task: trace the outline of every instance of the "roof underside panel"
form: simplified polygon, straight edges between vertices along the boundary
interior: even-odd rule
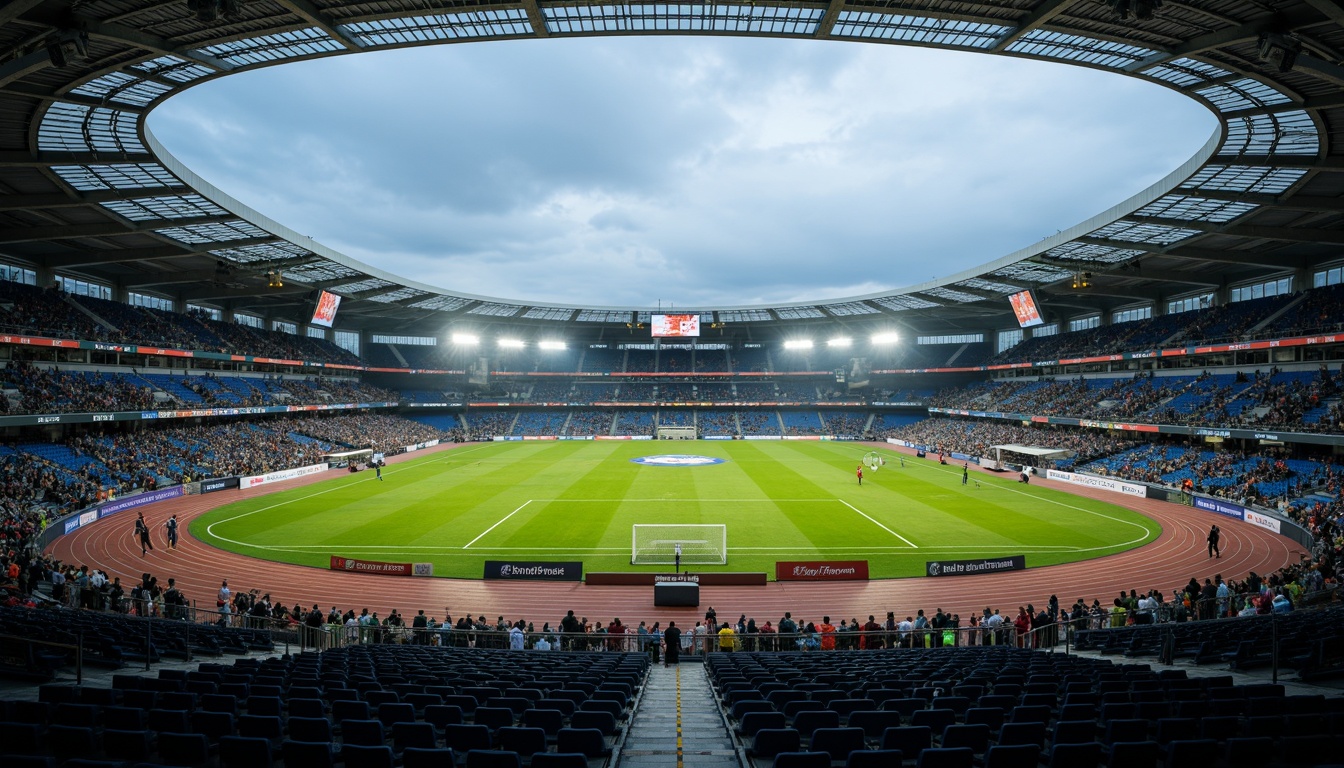
[[[226,216],[226,211],[200,195],[191,195],[138,198],[105,202],[100,204],[105,208],[133,221],[165,220],[209,216]]]
[[[472,303],[472,300],[460,297],[439,295],[410,304],[414,308],[444,311],[454,311]]]
[[[96,99],[109,101],[136,107],[144,107],[171,90],[169,85],[137,77],[125,72],[115,71],[83,84],[71,92],[75,94]]]
[[[548,307],[530,307],[521,315],[525,319],[552,320],[553,321],[566,321],[574,314],[575,310],[571,309]]]
[[[880,310],[862,302],[845,302],[843,303],[825,305],[821,308],[834,316],[841,317],[874,314],[880,314]]]
[[[204,47],[202,52],[236,65],[257,64],[286,59],[344,50],[344,46],[316,27],[233,41]]]
[[[515,37],[532,33],[525,10],[515,9],[489,9],[467,12],[362,21],[342,26],[343,30],[365,45],[378,46],[441,41]]]
[[[238,220],[230,222],[190,225],[181,227],[173,227],[155,230],[161,235],[186,243],[199,244],[266,237],[268,233],[246,221]]]
[[[180,182],[172,173],[158,163],[119,163],[121,164],[54,166],[52,170],[74,189],[81,191],[120,189],[129,190],[179,186]]]
[[[873,302],[888,309],[895,310],[921,309],[937,307],[937,303],[925,300],[912,295],[897,295],[874,299]]]
[[[995,24],[869,12],[844,11],[840,14],[832,36],[862,39],[874,39],[898,42],[981,49],[991,47],[1010,27]]]
[[[575,320],[579,322],[614,323],[627,323],[631,322],[631,311],[592,310],[580,310]]]
[[[277,241],[273,243],[258,244],[233,248],[223,248],[210,251],[212,256],[241,264],[251,264],[271,262],[283,262],[290,259],[308,256],[309,252],[297,245],[283,241]],[[297,276],[302,272],[303,268],[286,268],[289,275]],[[351,276],[360,273],[350,270]]]
[[[1142,255],[1144,252],[1139,250],[1118,248],[1109,246],[1072,242],[1049,250],[1045,255],[1051,258],[1062,260],[1104,264],[1112,264],[1126,262]],[[1061,279],[1069,274],[1066,272],[1053,279]]]
[[[1181,188],[1198,190],[1251,192],[1269,194],[1279,194],[1287,190],[1307,173],[1306,169],[1253,166],[1224,165],[1214,165],[1203,167],[1183,184]]]
[[[704,32],[809,35],[815,34],[824,11],[820,8],[747,4],[680,4],[651,3],[627,5],[552,5],[541,8],[550,32],[562,34],[582,34],[596,32]]]
[[[790,320],[797,319],[823,318],[827,315],[815,306],[807,306],[805,307],[781,307],[776,309],[775,312],[780,319]]]
[[[762,309],[741,309],[739,310],[724,310],[718,312],[718,320],[725,323],[748,322],[756,322],[769,321],[773,319],[768,310]]]
[[[38,131],[38,149],[49,151],[131,153],[142,154],[147,151],[140,139],[137,127],[138,115],[108,108],[97,108],[66,102],[55,102],[45,114]]]
[[[0,92],[0,191],[0,230],[19,232],[6,247],[6,257],[38,268],[79,263],[78,273],[109,282],[167,272],[181,275],[228,266],[252,274],[278,269],[287,283],[335,290],[348,297],[351,323],[397,325],[394,332],[423,332],[437,321],[433,313],[469,313],[480,326],[515,323],[647,324],[650,310],[553,307],[444,294],[319,247],[255,217],[204,187],[200,193],[152,157],[142,123],[149,109],[203,79],[290,61],[370,48],[551,36],[650,34],[756,35],[887,43],[1006,53],[1137,75],[1180,90],[1214,111],[1224,130],[1213,161],[1195,169],[1175,190],[1157,186],[1100,221],[1074,241],[1061,236],[974,271],[872,299],[854,297],[794,306],[704,310],[703,323],[762,323],[761,338],[780,325],[854,318],[853,326],[877,325],[885,312],[920,310],[901,319],[913,325],[975,330],[1015,326],[1001,295],[1032,286],[1053,302],[1073,276],[1088,270],[1107,298],[1158,290],[1153,281],[1208,270],[1226,285],[1260,278],[1277,260],[1311,269],[1337,258],[1344,183],[1344,90],[1338,76],[1309,61],[1283,73],[1260,57],[1260,32],[1268,27],[1302,40],[1305,53],[1333,63],[1344,48],[1344,28],[1321,0],[1168,2],[1152,19],[1119,18],[1109,3],[1042,0],[875,0],[703,3],[471,0],[425,3],[414,0],[246,0],[237,13],[206,21],[180,0],[22,0],[18,17],[0,26],[0,40],[13,61],[42,48],[72,22],[89,25],[88,56],[15,74]],[[260,288],[249,296],[258,308],[293,300]],[[1237,259],[1214,258],[1237,249]]]
[[[1011,52],[1065,60],[1112,68],[1123,68],[1153,54],[1153,50],[1137,46],[1041,29],[1037,29],[1027,34],[1008,47]]]

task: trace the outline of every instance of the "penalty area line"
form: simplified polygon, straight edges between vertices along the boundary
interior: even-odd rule
[[[462,549],[467,549],[497,527],[509,519],[515,514],[530,504],[533,500],[529,499],[503,518],[498,521],[472,540],[462,547]]]
[[[920,548],[908,539],[892,530],[878,521],[842,499],[836,499],[842,504],[884,530],[893,536],[905,542],[910,548]]]

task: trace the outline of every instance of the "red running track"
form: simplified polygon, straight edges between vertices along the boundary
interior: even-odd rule
[[[186,532],[191,519],[224,504],[328,479],[322,474],[270,486],[186,497],[144,507],[157,549],[142,558],[130,511],[116,514],[57,539],[48,551],[63,562],[96,566],[130,586],[148,571],[163,584],[172,576],[184,594],[201,608],[211,607],[223,578],[234,592],[256,588],[287,605],[369,609],[383,615],[393,608],[410,615],[422,608],[440,620],[443,614],[517,618],[555,625],[568,609],[604,623],[617,616],[627,623],[679,620],[686,626],[703,615],[698,609],[654,607],[649,587],[592,587],[576,582],[489,582],[476,580],[359,575],[255,559],[206,545]],[[1158,589],[1168,595],[1195,576],[1201,581],[1217,573],[1238,580],[1252,570],[1263,575],[1299,561],[1305,552],[1290,539],[1240,521],[1170,503],[1131,497],[1037,478],[1033,483],[1127,507],[1160,522],[1164,530],[1156,541],[1134,550],[1087,561],[995,575],[820,583],[772,582],[762,587],[701,587],[701,605],[715,607],[719,617],[730,620],[737,614],[775,622],[786,610],[803,619],[882,617],[890,609],[900,617],[939,608],[966,616],[989,605],[1010,618],[1021,604],[1043,605],[1053,593],[1065,607],[1079,597],[1108,606],[1121,589]],[[181,538],[177,551],[162,550],[163,522],[174,512],[179,516]],[[1216,522],[1222,530],[1222,558],[1207,558],[1206,532]],[[392,464],[424,455],[417,453],[390,458]],[[452,450],[461,446],[449,445],[431,450]]]

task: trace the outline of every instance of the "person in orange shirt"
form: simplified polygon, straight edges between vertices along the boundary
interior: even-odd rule
[[[829,616],[824,616],[822,625],[818,627],[821,634],[821,650],[835,650],[835,635],[836,629],[830,622]]]

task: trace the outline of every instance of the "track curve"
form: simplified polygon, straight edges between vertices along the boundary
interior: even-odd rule
[[[494,582],[444,578],[422,579],[352,574],[255,559],[206,545],[187,533],[188,522],[207,511],[240,500],[330,479],[326,473],[268,486],[185,497],[143,508],[157,548],[142,558],[130,513],[113,515],[55,540],[47,551],[64,562],[101,568],[111,577],[120,576],[129,589],[147,571],[164,583],[172,576],[185,596],[202,608],[211,608],[221,581],[228,578],[232,591],[259,589],[285,605],[370,609],[384,616],[391,608],[413,615],[419,608],[441,620],[444,614],[518,618],[555,624],[568,609],[604,623],[618,616],[625,622],[682,620],[684,624],[701,617],[699,608],[654,608],[649,587],[595,587],[569,582]],[[787,611],[805,619],[882,617],[889,609],[901,617],[921,608],[969,615],[989,605],[1011,618],[1017,606],[1031,602],[1040,606],[1054,593],[1065,607],[1079,597],[1108,605],[1121,589],[1158,589],[1168,595],[1194,577],[1201,581],[1218,573],[1239,580],[1252,570],[1263,575],[1299,561],[1306,552],[1290,539],[1240,521],[1170,503],[1130,497],[1038,478],[1032,482],[1128,508],[1160,522],[1164,532],[1147,546],[1092,560],[995,575],[820,583],[772,582],[763,587],[701,587],[701,605],[715,606],[719,616],[729,620],[734,612],[772,623]],[[162,523],[177,513],[182,533],[177,551],[163,550]],[[1223,554],[1218,560],[1207,558],[1205,535],[1213,522],[1221,526]],[[389,465],[423,456],[419,452],[389,458]],[[464,447],[455,443],[430,450],[436,452]],[[904,451],[890,444],[874,444],[887,450]]]

